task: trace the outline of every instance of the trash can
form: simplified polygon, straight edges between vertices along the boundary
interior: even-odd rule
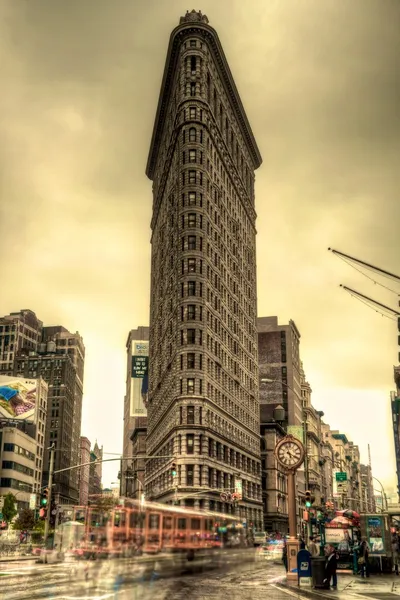
[[[325,573],[325,564],[326,560],[325,557],[321,557],[317,556],[318,557],[312,557],[311,562],[312,582],[312,586],[317,589],[322,589],[326,586],[324,585]]]

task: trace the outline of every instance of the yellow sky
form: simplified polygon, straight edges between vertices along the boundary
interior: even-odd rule
[[[398,105],[400,40],[399,3],[388,0],[297,0],[273,1],[205,0],[200,7],[218,32],[265,163],[256,175],[256,204],[258,215],[258,315],[278,315],[281,323],[293,318],[301,333],[301,353],[316,408],[325,411],[333,426],[345,432],[361,449],[363,461],[367,461],[366,444],[371,443],[373,469],[388,485],[394,483],[393,445],[389,417],[389,397],[398,350],[396,323],[373,312],[338,288],[341,282],[396,308],[397,298],[371,282],[326,251],[329,245],[396,272],[400,271],[398,225],[400,221],[399,184],[400,126]],[[31,307],[46,324],[61,324],[83,335],[87,353],[82,433],[114,453],[121,450],[126,338],[130,329],[149,322],[151,184],[144,172],[170,31],[190,6],[179,0],[96,0],[18,2],[5,0],[0,3],[0,51],[2,55],[0,111],[0,239],[2,286],[0,314]],[[115,480],[116,466],[105,467],[105,482]]]

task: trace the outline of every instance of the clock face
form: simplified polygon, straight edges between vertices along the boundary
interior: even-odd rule
[[[280,445],[278,449],[277,456],[278,459],[281,464],[288,469],[292,469],[300,466],[303,460],[303,455],[302,448],[294,441],[286,441]]]

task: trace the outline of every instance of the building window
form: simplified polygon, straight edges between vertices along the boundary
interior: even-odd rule
[[[194,436],[193,434],[189,434],[186,436],[187,448],[187,453],[189,454],[193,454],[194,452]]]
[[[197,155],[196,150],[189,150],[189,162],[192,163],[196,163],[197,161]],[[184,152],[183,154],[185,154]]]
[[[188,216],[188,227],[196,227],[196,213],[189,213]]]
[[[190,40],[190,47],[196,47],[196,40]]]
[[[189,173],[189,183],[191,184],[195,184],[196,182],[196,171],[194,170],[190,170]]]
[[[192,97],[196,96],[196,85],[193,81],[190,85],[190,96]]]
[[[195,353],[188,353],[187,356],[187,369],[194,369],[195,367]]]
[[[188,236],[188,250],[196,250],[196,236]]]
[[[182,163],[185,164],[186,162],[186,154],[184,150],[182,153]]]
[[[196,294],[196,282],[194,281],[189,281],[188,284],[188,296],[195,296]]]
[[[196,142],[196,129],[194,127],[189,129],[189,141],[192,142]],[[196,162],[194,161],[189,161],[192,162]]]
[[[196,259],[192,258],[189,258],[188,261],[188,272],[190,273],[194,273],[196,270]]]
[[[195,390],[195,380],[194,378],[191,378],[187,379],[187,393],[190,394],[194,394]]]
[[[196,330],[194,329],[188,329],[187,332],[187,344],[195,344],[196,340],[195,338],[196,336]]]
[[[194,413],[194,406],[188,406],[187,409],[187,424],[189,425],[193,425],[195,424]]]
[[[194,484],[194,466],[192,465],[187,465],[186,468],[186,482],[188,486],[193,486]]]
[[[188,305],[187,310],[187,319],[190,320],[194,320],[196,317],[196,306],[194,305]]]
[[[188,198],[189,206],[197,205],[196,204],[196,194],[195,192],[191,192],[188,194]]]
[[[196,107],[190,107],[189,110],[189,118],[192,119],[196,119]]]

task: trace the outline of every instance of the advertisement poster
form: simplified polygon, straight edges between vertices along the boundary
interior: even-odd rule
[[[350,533],[348,529],[331,528],[325,527],[325,540],[327,544],[339,545],[344,542],[350,543],[351,538]]]
[[[14,420],[18,420],[30,422],[35,422],[36,418],[36,408],[37,380],[29,380],[22,378],[17,378],[6,376],[0,376],[0,419]]]
[[[131,381],[130,384],[130,416],[135,417],[143,417],[147,416],[147,409],[146,409],[148,389],[149,345],[149,341],[141,341],[133,340],[132,345]]]
[[[371,555],[375,554],[376,555],[385,554],[384,533],[385,533],[384,524],[382,517],[368,517],[367,522],[367,539],[370,549]]]

